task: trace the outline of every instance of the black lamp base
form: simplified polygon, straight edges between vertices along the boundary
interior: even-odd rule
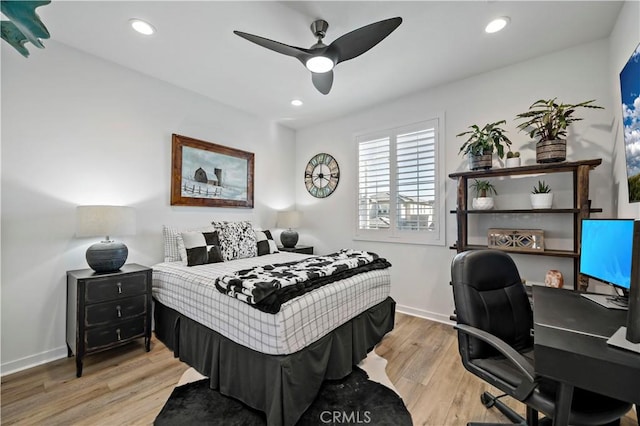
[[[124,264],[128,256],[128,249],[125,244],[119,242],[109,241],[102,241],[102,242],[94,244],[87,249],[86,254],[86,259],[89,266],[95,271],[101,273],[118,271]]]
[[[281,233],[280,238],[282,245],[286,248],[291,248],[295,247],[298,241],[299,237],[298,233],[291,229],[287,229],[289,230],[283,230]]]

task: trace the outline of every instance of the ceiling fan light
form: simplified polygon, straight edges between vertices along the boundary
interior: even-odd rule
[[[311,58],[306,62],[306,66],[311,72],[318,73],[324,73],[332,70],[334,66],[334,62],[330,59],[324,56],[316,56]]]
[[[509,17],[503,16],[505,17],[500,17],[493,20],[485,27],[485,32],[490,33],[494,33],[499,31],[503,29],[507,26],[510,21]]]
[[[144,35],[150,35],[154,34],[156,30],[155,29],[152,25],[142,20],[138,19],[130,19],[129,21],[132,28],[139,33],[143,34]]]

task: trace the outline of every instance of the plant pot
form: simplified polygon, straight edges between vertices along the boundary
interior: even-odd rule
[[[532,209],[550,209],[552,205],[553,197],[553,193],[539,193],[537,194],[530,194]]]
[[[481,197],[477,198],[473,198],[472,201],[472,208],[475,210],[489,210],[493,208],[494,206],[494,199],[491,197]]]
[[[536,159],[537,163],[548,163],[565,161],[566,157],[566,140],[546,140],[544,141],[540,141],[536,143]]]
[[[519,157],[514,157],[510,158],[506,158],[505,163],[505,167],[510,168],[516,167],[520,167],[521,163],[521,158]]]
[[[470,170],[492,169],[492,154],[485,154],[477,155],[469,154],[469,166]]]

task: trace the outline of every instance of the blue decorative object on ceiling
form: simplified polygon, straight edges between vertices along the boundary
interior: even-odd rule
[[[2,0],[0,3],[0,10],[10,21],[2,20],[0,27],[1,37],[17,50],[21,54],[25,57],[29,57],[29,51],[24,47],[25,43],[30,42],[39,48],[44,48],[41,39],[48,39],[50,35],[47,29],[41,21],[35,10],[38,7],[51,3],[50,0],[35,1],[9,0]]]

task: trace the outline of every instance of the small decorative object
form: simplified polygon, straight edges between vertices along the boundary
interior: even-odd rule
[[[537,187],[535,185],[531,194],[530,193],[531,204],[533,209],[547,209],[551,208],[553,200],[553,195],[549,186],[543,181],[538,181]]]
[[[1,0],[1,13],[9,19],[0,21],[1,31],[1,37],[19,52],[25,58],[29,56],[29,50],[23,46],[29,41],[38,48],[44,48],[41,39],[48,39],[50,35],[47,29],[42,22],[35,10],[38,7],[51,3],[51,0],[35,1],[13,0]]]
[[[507,131],[498,126],[503,125],[507,122],[503,120],[493,123],[488,123],[482,129],[476,125],[469,126],[471,130],[457,134],[457,137],[466,135],[470,135],[468,139],[464,142],[459,151],[464,155],[469,155],[469,167],[471,170],[488,169],[492,168],[492,155],[495,149],[501,159],[504,157],[504,149],[503,142],[508,148],[512,143],[505,134]]]
[[[517,151],[508,151],[506,155],[505,165],[507,168],[518,167],[521,165],[520,153]]]
[[[135,213],[132,208],[122,206],[91,205],[77,207],[76,237],[106,236],[104,240],[89,247],[86,252],[86,259],[89,266],[96,272],[113,272],[119,270],[126,261],[128,254],[128,249],[125,244],[110,240],[110,236],[115,235],[122,236],[135,234]]]
[[[313,196],[317,198],[325,198],[332,194],[336,189],[339,182],[340,172],[337,161],[330,154],[320,153],[311,158],[305,169],[304,180],[307,191]]]
[[[495,188],[491,182],[486,180],[480,180],[474,179],[474,183],[470,184],[471,188],[475,190],[476,194],[476,198],[472,198],[472,208],[476,210],[488,210],[494,208],[494,202],[493,198],[487,195],[492,193],[495,195],[497,195]]]
[[[536,161],[539,163],[560,162],[566,160],[566,135],[568,126],[572,123],[583,119],[572,116],[576,109],[580,107],[586,108],[603,109],[601,106],[591,105],[595,100],[591,100],[575,104],[565,104],[556,102],[557,97],[549,100],[539,100],[535,102],[529,107],[529,111],[517,115],[517,119],[527,120],[516,127],[521,131],[525,131],[533,138],[538,138],[536,145]]]
[[[203,206],[208,207],[238,207],[253,208],[254,202],[254,154],[252,153],[199,140],[179,135],[172,134],[172,162],[171,205]]]
[[[281,232],[280,239],[283,246],[287,248],[291,248],[295,247],[298,241],[299,237],[298,233],[292,228],[297,228],[300,226],[301,212],[297,211],[279,211],[277,217],[277,227],[286,229]]]
[[[544,231],[537,229],[506,229],[490,228],[488,231],[488,247],[509,251],[538,252],[544,250]]]
[[[557,270],[550,270],[546,272],[545,281],[545,285],[548,287],[558,288],[562,288],[564,283],[563,276],[561,272]]]

